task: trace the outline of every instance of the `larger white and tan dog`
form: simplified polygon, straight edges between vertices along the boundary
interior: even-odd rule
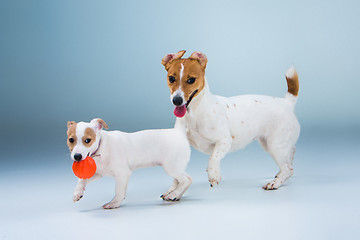
[[[167,71],[168,85],[171,92],[171,100],[175,106],[174,114],[178,117],[175,124],[186,129],[189,141],[197,150],[210,155],[207,171],[210,185],[219,184],[221,179],[220,170],[220,161],[229,152],[243,148],[254,140],[258,140],[261,145],[274,159],[280,170],[274,180],[264,185],[265,190],[278,189],[293,173],[292,163],[295,151],[295,145],[300,133],[300,126],[294,112],[299,86],[297,73],[292,66],[286,73],[288,91],[284,98],[259,95],[244,95],[227,98],[211,94],[205,78],[205,70],[208,58],[200,52],[194,52],[189,58],[181,59],[186,51],[181,51],[175,54],[168,54],[161,60]]]

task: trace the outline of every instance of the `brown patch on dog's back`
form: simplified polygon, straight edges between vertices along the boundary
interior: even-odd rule
[[[77,142],[76,130],[77,124],[77,123],[73,121],[69,121],[67,124],[68,129],[67,132],[67,136],[68,136],[67,140],[67,144],[70,150],[71,151],[72,151]],[[75,139],[74,140],[74,142],[72,143],[68,140],[71,138]]]
[[[89,147],[94,143],[96,139],[96,135],[94,130],[91,128],[86,128],[84,134],[84,136],[82,138],[82,143],[85,145],[83,146]],[[89,139],[92,140],[88,143],[85,142],[86,139]]]

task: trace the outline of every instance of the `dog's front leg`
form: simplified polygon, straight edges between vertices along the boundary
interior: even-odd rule
[[[95,172],[94,176],[89,179],[81,179],[79,178],[73,194],[73,200],[74,202],[78,201],[83,197],[85,189],[87,184],[97,179],[101,178],[101,175],[100,175],[96,173]]]
[[[215,146],[209,160],[207,171],[208,173],[208,177],[210,184],[211,188],[212,187],[216,184],[220,184],[219,183],[221,179],[220,168],[220,162],[221,160],[227,153],[230,150],[232,142],[231,138],[224,138],[216,142]]]
[[[125,199],[128,182],[129,178],[131,174],[130,170],[126,171],[123,171],[117,175],[115,177],[116,182],[115,189],[115,196],[112,201],[104,205],[103,206],[104,209],[111,209],[118,208],[123,200]]]

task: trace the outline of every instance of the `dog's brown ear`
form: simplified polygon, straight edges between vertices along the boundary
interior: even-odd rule
[[[76,122],[74,121],[68,121],[67,124],[67,129],[68,131],[71,127],[72,126],[76,124]]]
[[[93,124],[95,126],[96,130],[101,130],[103,128],[108,129],[108,127],[104,120],[100,119],[101,118],[97,118],[92,120],[91,120],[90,124]]]
[[[180,59],[185,53],[186,51],[184,50],[179,51],[178,53],[174,54],[168,54],[163,57],[161,64],[164,65],[166,70],[168,70],[168,64],[172,61],[176,59]]]
[[[189,58],[192,59],[194,59],[198,61],[204,70],[206,68],[207,62],[208,61],[206,55],[200,52],[194,52],[194,54],[193,52]]]

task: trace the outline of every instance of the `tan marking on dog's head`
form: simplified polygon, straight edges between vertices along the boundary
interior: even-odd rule
[[[73,121],[68,121],[67,126],[67,144],[70,150],[71,152],[75,146],[77,142],[76,129],[77,123]]]
[[[193,97],[197,96],[203,89],[205,85],[205,70],[207,62],[206,55],[199,52],[195,52],[188,58],[183,59],[177,58],[172,59],[169,61],[164,61],[164,59],[167,59],[169,54],[164,57],[162,62],[168,72],[167,77],[168,86],[170,89],[172,95],[176,90],[180,88],[184,93],[184,100],[187,102],[194,91],[199,90]],[[184,51],[181,56],[185,53]]]
[[[96,134],[94,130],[95,129],[90,128],[86,128],[84,134],[84,136],[82,138],[82,142],[84,146],[89,148],[94,143],[96,139]]]

